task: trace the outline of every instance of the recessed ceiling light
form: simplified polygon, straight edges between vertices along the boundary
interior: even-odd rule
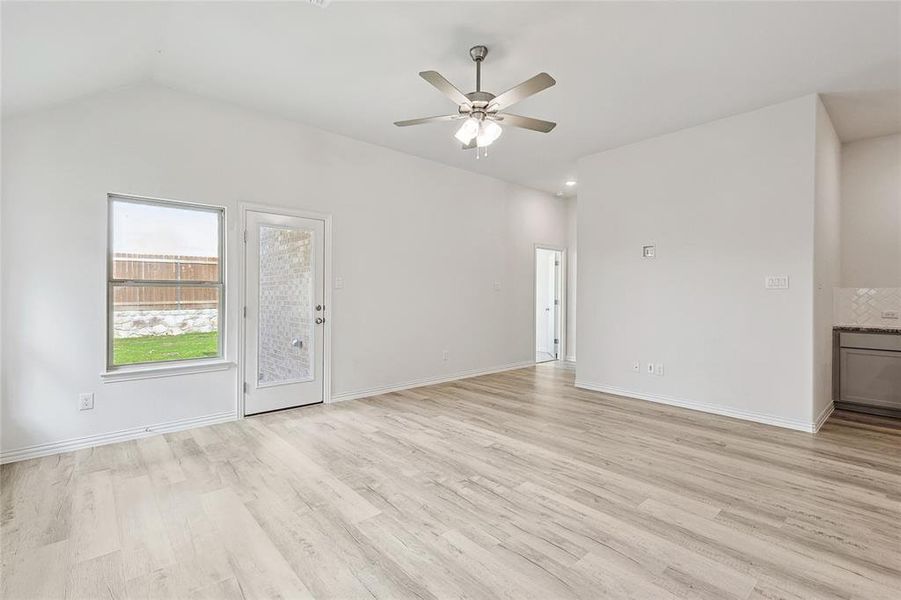
[[[565,184],[566,186],[571,187],[575,186],[577,182],[573,180],[568,180],[570,181],[566,181]]]

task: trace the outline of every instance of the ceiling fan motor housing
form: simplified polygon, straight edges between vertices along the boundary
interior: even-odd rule
[[[491,93],[482,91],[475,91],[464,95],[471,101],[471,108],[467,107],[474,117],[479,113],[482,117],[486,114],[497,112],[496,108],[488,110],[489,103],[495,98],[495,95]],[[462,113],[464,112],[463,107],[460,107]]]
[[[483,60],[486,56],[488,52],[488,48],[483,45],[478,45],[470,48],[470,55],[473,61],[479,62]]]

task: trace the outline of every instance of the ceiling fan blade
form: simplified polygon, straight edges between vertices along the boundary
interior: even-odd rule
[[[489,104],[489,108],[504,109],[526,98],[554,85],[557,82],[548,74],[543,72],[504,92],[493,99]]]
[[[420,76],[444,94],[455,103],[459,105],[469,105],[470,101],[463,93],[454,86],[445,78],[436,71],[424,71],[419,73]]]
[[[472,149],[477,147],[477,142],[476,138],[473,138],[469,143],[461,146],[461,149],[465,150]]]
[[[448,115],[420,118],[395,122],[394,124],[399,127],[402,127],[427,123],[449,121],[461,119],[468,115],[460,114],[453,115]]]
[[[527,129],[544,133],[548,133],[555,128],[556,123],[552,122],[513,114],[503,113],[498,113],[493,118],[499,120],[502,124]]]

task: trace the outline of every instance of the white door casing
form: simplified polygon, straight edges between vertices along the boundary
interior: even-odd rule
[[[561,328],[562,303],[561,292],[562,282],[561,277],[562,253],[558,251],[554,251],[552,258],[552,275],[549,282],[552,287],[552,308],[551,312],[552,316],[551,333],[553,354],[556,359],[560,358],[561,350],[560,343],[562,335]]]

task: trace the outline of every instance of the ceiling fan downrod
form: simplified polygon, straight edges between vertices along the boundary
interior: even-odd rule
[[[487,47],[483,45],[478,45],[470,48],[470,55],[472,59],[476,64],[476,92],[481,92],[481,63],[487,55],[488,51]]]

